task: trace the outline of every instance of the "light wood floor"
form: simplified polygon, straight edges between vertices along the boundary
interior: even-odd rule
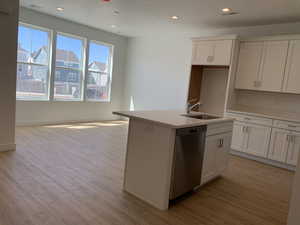
[[[159,211],[122,191],[122,184],[127,128],[127,124],[120,122],[112,122],[108,123],[93,123],[17,128],[17,152],[0,153],[0,225],[284,225],[287,217],[289,197],[293,173],[237,157],[231,157],[230,166],[224,177],[209,184],[192,196],[174,206],[168,211]]]

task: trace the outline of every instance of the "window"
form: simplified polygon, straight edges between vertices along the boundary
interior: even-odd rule
[[[110,101],[112,65],[113,57],[113,46],[95,41],[90,41],[88,50],[87,47],[87,42],[85,38],[57,32],[56,37],[56,43],[53,38],[52,31],[31,25],[20,23],[19,28],[16,77],[17,75],[17,82],[16,95],[18,100],[37,100],[76,101]],[[53,55],[55,51],[55,57]]]
[[[54,100],[82,100],[82,92],[83,70],[83,63],[84,59],[83,55],[84,49],[84,39],[71,36],[59,33],[57,34],[56,47],[56,61],[55,66],[54,89]]]
[[[111,45],[103,44],[93,41],[91,41],[89,45],[89,53],[88,72],[87,76],[86,95],[86,99],[92,101],[109,101],[110,99],[111,78],[112,64],[112,53],[113,49]]]
[[[50,56],[49,52],[50,48],[50,41],[51,33],[43,29],[27,25],[21,24],[19,27],[18,43],[17,58],[17,82],[16,93],[17,99],[32,100],[49,100],[49,68]]]

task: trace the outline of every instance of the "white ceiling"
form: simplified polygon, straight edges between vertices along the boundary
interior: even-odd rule
[[[109,3],[105,3],[101,0],[20,0],[22,6],[32,8],[32,5],[39,6],[34,8],[35,10],[67,19],[83,24],[128,36],[138,36],[154,32],[188,31],[192,30],[233,27],[239,26],[262,25],[300,21],[300,0],[113,0]],[[223,7],[228,7],[240,13],[238,15],[228,16],[222,16],[220,12]],[[169,18],[175,14],[181,18],[175,22]],[[65,10],[61,13],[55,9],[62,6]],[[117,9],[120,13],[116,15],[112,12]],[[116,28],[112,28],[111,25],[116,25]]]

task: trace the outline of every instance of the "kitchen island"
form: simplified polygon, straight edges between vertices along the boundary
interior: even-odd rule
[[[204,117],[200,119],[188,117],[191,115],[196,116],[203,115],[200,113],[195,113],[187,115],[181,111],[120,111],[113,114],[129,117],[129,124],[127,148],[124,176],[124,190],[133,195],[159,209],[164,210],[168,209],[174,182],[174,177],[176,153],[176,144],[179,130],[183,131],[183,128],[195,128],[191,132],[205,131],[202,141],[198,141],[199,145],[203,146],[203,153],[199,165],[199,169],[195,174],[200,173],[197,184],[199,186],[221,175],[221,174],[227,166],[232,133],[233,119],[221,117]]]

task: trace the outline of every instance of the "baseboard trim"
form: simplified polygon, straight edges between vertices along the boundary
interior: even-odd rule
[[[16,144],[0,144],[0,152],[11,151],[16,150]]]
[[[297,167],[293,166],[278,162],[272,160],[259,157],[242,152],[241,152],[231,149],[230,153],[233,155],[239,156],[245,158],[253,160],[270,165],[281,168],[293,171],[296,171],[296,168]]]

